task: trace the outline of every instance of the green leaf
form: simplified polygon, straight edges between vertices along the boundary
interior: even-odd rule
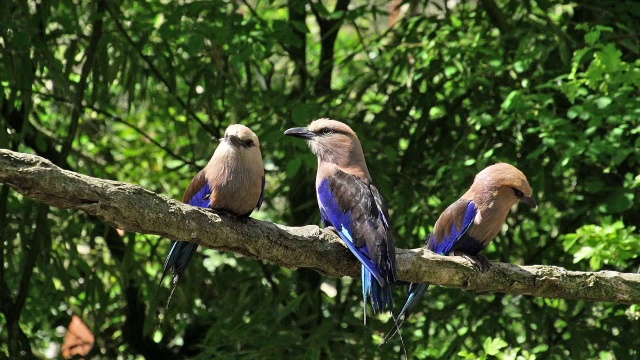
[[[609,97],[601,97],[595,100],[597,108],[599,109],[603,109],[607,107],[612,103],[612,99]]]
[[[508,343],[503,340],[499,338],[486,338],[483,344],[483,348],[486,354],[492,356],[494,356],[500,354],[501,350],[502,349],[508,346]]]
[[[514,90],[509,93],[506,97],[501,106],[502,110],[508,110],[514,107],[514,103],[518,101],[518,97],[522,94],[519,90]]]

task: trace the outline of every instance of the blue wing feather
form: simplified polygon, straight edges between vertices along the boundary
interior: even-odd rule
[[[392,294],[390,284],[394,284],[396,277],[396,263],[394,242],[389,230],[388,214],[384,201],[375,187],[368,181],[346,173],[339,171],[321,182],[317,189],[318,198],[322,220],[326,226],[333,226],[351,251],[362,264],[362,277],[363,295],[365,302],[370,298],[374,313],[393,309]]]
[[[464,200],[459,200],[447,208],[437,221],[436,226],[437,234],[430,234],[427,244],[428,249],[440,255],[448,255],[455,245],[459,241],[466,235],[473,224],[478,211],[476,204],[471,199],[465,204]],[[409,294],[406,302],[398,317],[406,319],[412,312],[428,288],[429,284],[411,283],[409,289]],[[444,229],[438,228],[444,224]]]
[[[198,247],[196,243],[180,241],[173,241],[171,249],[165,261],[163,272],[160,282],[161,283],[169,271],[173,269],[173,286],[167,302],[168,307],[178,282],[182,276]],[[204,170],[201,170],[192,180],[183,197],[183,202],[196,207],[211,208],[211,200],[212,190],[205,176]],[[264,200],[265,176],[263,175],[261,181],[261,193],[255,208],[260,208]]]
[[[468,231],[473,223],[478,211],[476,204],[472,200],[468,201],[461,223],[458,219],[439,219],[438,222],[445,220],[448,220],[449,229],[444,229],[444,234],[441,238],[437,238],[437,235],[432,234],[428,242],[427,247],[434,252],[441,255],[448,255],[454,246]],[[454,206],[460,206],[454,203],[451,210],[455,210]],[[442,217],[446,216],[447,209]],[[455,211],[453,214],[457,215]]]
[[[187,203],[193,206],[201,207],[205,208],[209,208],[211,204],[211,189],[208,182],[205,181],[201,189],[197,191],[195,195],[189,199]]]
[[[198,244],[190,242],[178,241],[173,241],[171,249],[166,259],[164,266],[163,273],[160,280],[160,284],[171,269],[173,272],[172,289],[167,301],[167,308],[170,303],[178,282],[182,276],[193,256],[197,250]],[[202,171],[193,180],[185,193],[185,197],[191,195],[188,199],[183,199],[183,201],[193,206],[209,208],[211,204],[211,189]],[[199,185],[202,187],[199,190],[195,187]]]
[[[366,268],[376,279],[379,283],[385,283],[384,279],[372,261],[368,252],[366,246],[357,246],[354,241],[352,233],[351,212],[341,210],[337,201],[330,190],[329,181],[325,179],[317,189],[321,206],[320,210],[323,221],[326,225],[333,226],[336,230],[338,234],[347,245],[350,250]]]

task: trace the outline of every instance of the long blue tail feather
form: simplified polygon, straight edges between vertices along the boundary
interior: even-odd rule
[[[418,283],[411,283],[409,289],[409,295],[406,302],[398,316],[398,319],[400,319],[404,322],[413,311],[420,301],[430,284]]]
[[[382,287],[373,274],[363,265],[361,267],[361,272],[363,295],[365,306],[365,316],[366,314],[366,305],[369,299],[372,306],[374,314],[387,311],[393,311],[393,303],[392,290],[390,285]]]
[[[174,241],[169,254],[166,259],[162,276],[160,280],[160,284],[171,269],[173,271],[172,288],[168,298],[166,307],[168,308],[178,283],[196,251],[198,247],[198,244],[189,242],[179,241]]]
[[[409,287],[409,294],[406,302],[398,316],[396,322],[395,327],[390,330],[384,338],[383,343],[385,343],[392,338],[395,334],[400,332],[400,329],[409,316],[413,311],[420,301],[430,284],[416,283],[411,283]]]

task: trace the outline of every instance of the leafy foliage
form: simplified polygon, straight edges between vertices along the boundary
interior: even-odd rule
[[[419,247],[440,212],[469,186],[475,173],[488,164],[504,160],[518,166],[529,178],[541,206],[535,213],[518,209],[509,216],[508,225],[486,252],[490,259],[521,264],[551,264],[577,269],[637,271],[640,261],[637,255],[640,214],[637,200],[640,135],[640,37],[637,26],[640,8],[637,2],[605,0],[575,2],[499,0],[447,2],[373,2],[338,0],[334,2],[258,1],[22,1],[12,0],[0,5],[0,124],[0,146],[47,157],[57,165],[94,176],[136,183],[173,198],[180,198],[192,176],[207,162],[226,126],[241,121],[259,135],[267,174],[267,203],[252,216],[294,226],[319,222],[312,186],[316,162],[304,144],[283,139],[283,130],[325,116],[347,121],[360,136],[374,180],[389,203],[399,247]],[[121,234],[83,213],[50,208],[33,202],[1,186],[0,199],[0,357],[54,356],[72,313],[80,316],[97,336],[93,356],[107,358],[173,358],[191,356],[206,358],[394,358],[403,353],[399,341],[377,347],[392,321],[383,315],[363,326],[358,282],[351,279],[327,279],[306,268],[294,271],[224,253],[201,250],[179,287],[171,308],[163,309],[165,288],[154,298],[169,240],[141,234]],[[402,333],[411,358],[629,358],[637,355],[638,328],[629,324],[638,318],[637,307],[491,294],[479,295],[432,286],[420,312],[413,316]],[[398,288],[396,299],[403,302],[406,289]]]
[[[613,266],[616,268],[623,268],[629,263],[630,259],[634,259],[637,255],[635,251],[640,239],[634,226],[626,228],[621,220],[612,223],[611,217],[605,217],[602,221],[601,225],[585,225],[577,229],[575,233],[567,234],[562,237],[565,250],[572,252],[574,255],[574,262],[576,263],[588,258],[590,267],[595,270],[601,269],[604,264]]]

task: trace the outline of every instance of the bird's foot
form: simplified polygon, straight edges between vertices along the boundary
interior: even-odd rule
[[[243,223],[247,223],[249,221],[250,217],[248,216],[239,216],[232,214],[228,214],[233,217],[237,220]]]
[[[206,210],[218,215],[223,215],[242,222],[247,222],[250,216],[246,215],[239,216],[229,211],[221,209],[215,209],[207,208],[204,210]]]
[[[491,262],[486,256],[482,255],[471,255],[458,251],[454,251],[454,256],[460,256],[466,259],[472,263],[474,267],[480,272],[484,272],[488,271],[491,267]]]

